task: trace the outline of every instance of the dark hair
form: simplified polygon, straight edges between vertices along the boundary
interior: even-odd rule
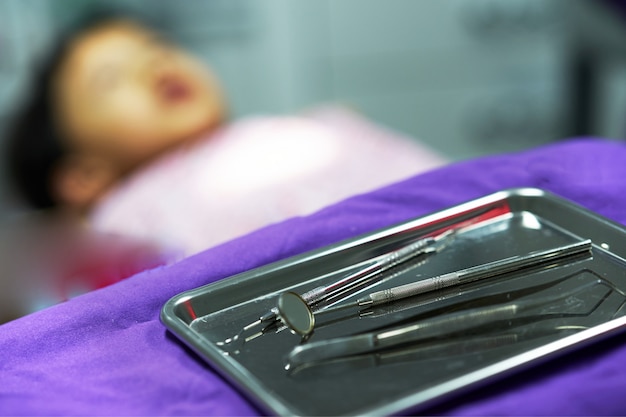
[[[66,151],[59,136],[55,123],[52,105],[52,81],[65,55],[66,47],[65,42],[56,46],[54,51],[40,68],[30,88],[29,95],[21,111],[17,114],[13,125],[9,132],[6,153],[8,173],[9,178],[17,193],[29,204],[37,208],[48,208],[56,205],[51,188],[51,180],[54,168],[63,156]]]
[[[54,171],[63,157],[68,151],[56,125],[56,115],[53,106],[53,81],[69,50],[72,40],[81,34],[109,21],[122,18],[131,19],[144,23],[146,19],[131,13],[110,9],[97,9],[81,17],[80,22],[69,25],[43,60],[34,76],[29,93],[23,106],[15,116],[13,125],[9,128],[5,152],[7,172],[13,191],[29,205],[41,209],[54,207],[58,205],[52,189],[52,179]]]

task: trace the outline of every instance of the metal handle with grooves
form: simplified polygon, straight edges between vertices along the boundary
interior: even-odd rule
[[[425,293],[456,285],[463,284],[504,274],[510,272],[521,270],[528,267],[538,267],[571,256],[591,251],[592,245],[591,240],[585,240],[576,243],[538,252],[534,252],[524,256],[516,256],[472,267],[466,269],[429,278],[392,288],[372,293],[365,298],[358,300],[358,304],[364,306],[374,306]]]

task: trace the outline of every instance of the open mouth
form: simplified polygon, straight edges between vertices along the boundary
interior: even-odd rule
[[[164,75],[157,80],[157,91],[160,97],[167,103],[176,103],[188,100],[193,94],[192,88],[179,77],[171,75]]]

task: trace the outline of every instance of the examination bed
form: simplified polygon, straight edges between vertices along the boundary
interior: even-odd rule
[[[570,140],[519,153],[486,157],[453,164],[365,194],[355,196],[304,217],[295,217],[261,229],[170,265],[145,271],[115,284],[0,326],[0,415],[257,415],[264,412],[170,332],[159,319],[161,309],[168,300],[180,293],[264,265],[421,216],[505,189],[521,187],[537,187],[577,203],[620,224],[626,224],[626,144],[587,137]],[[623,415],[626,410],[624,391],[626,384],[626,335],[618,332],[609,337],[489,383],[475,387],[418,410],[419,414],[468,415]]]

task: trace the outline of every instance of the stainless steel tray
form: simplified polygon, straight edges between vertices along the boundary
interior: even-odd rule
[[[268,412],[283,415],[389,414],[419,409],[476,384],[488,381],[621,330],[626,326],[626,228],[576,205],[539,189],[515,189],[500,192],[376,232],[255,269],[178,295],[167,302],[160,313],[163,323],[253,401]],[[277,296],[287,290],[303,293],[320,285],[331,283],[366,264],[373,257],[387,253],[433,232],[466,225],[444,250],[394,272],[393,277],[348,297],[345,301],[354,300],[367,291],[378,290],[494,261],[591,239],[592,254],[529,270],[517,271],[407,299],[363,318],[348,310],[320,316],[313,335],[304,338],[288,331],[270,332],[241,345],[234,351],[220,347],[221,343],[276,305]],[[463,315],[465,311],[489,315],[499,306],[526,305],[525,313],[505,320],[497,316],[461,330],[443,328],[436,337],[383,350],[310,363],[286,370],[286,359],[295,346],[409,324],[432,321],[450,314]]]

